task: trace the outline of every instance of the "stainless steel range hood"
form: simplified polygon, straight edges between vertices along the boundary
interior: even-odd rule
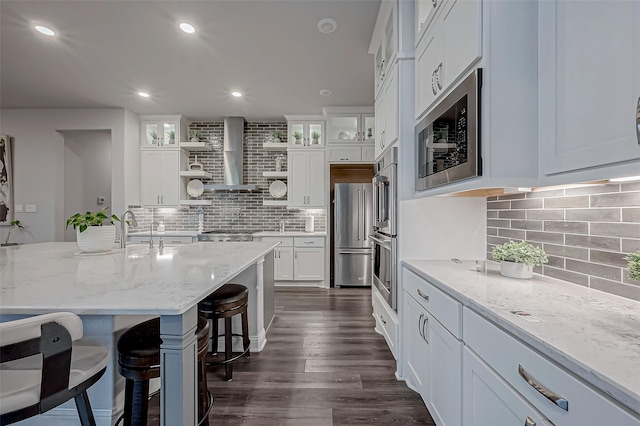
[[[224,150],[223,154],[224,170],[224,184],[208,184],[204,185],[204,190],[213,191],[254,191],[259,189],[256,185],[247,185],[243,184],[243,167],[244,129],[245,119],[242,117],[224,117]]]

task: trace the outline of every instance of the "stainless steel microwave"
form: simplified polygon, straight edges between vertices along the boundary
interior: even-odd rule
[[[480,108],[482,77],[482,69],[478,68],[457,86],[436,105],[416,127],[416,192],[478,176],[482,175],[482,168],[480,144]]]

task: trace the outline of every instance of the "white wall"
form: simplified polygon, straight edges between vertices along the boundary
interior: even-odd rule
[[[128,204],[139,204],[139,122],[136,116],[126,110],[118,108],[98,108],[94,109],[0,109],[1,132],[14,138],[14,191],[16,204],[37,204],[37,213],[16,213],[16,217],[28,228],[23,242],[63,241],[66,217],[64,211],[64,138],[62,132],[76,130],[107,130],[111,132],[112,194],[112,210],[119,215]]]
[[[64,217],[69,217],[74,214],[106,208],[111,214],[111,175],[112,171],[111,138],[110,131],[95,130],[87,131],[63,131],[65,152],[64,157]],[[70,226],[65,232],[64,241],[76,241],[76,231]],[[103,197],[105,202],[98,204],[98,197]]]
[[[401,201],[399,205],[399,259],[424,259],[441,260],[454,258],[465,259],[484,259],[486,255],[486,197],[429,197],[420,199]]]

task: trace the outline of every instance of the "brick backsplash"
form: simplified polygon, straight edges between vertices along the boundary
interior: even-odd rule
[[[284,155],[283,170],[286,170],[286,151],[264,151],[262,144],[274,130],[281,130],[286,136],[287,130],[287,122],[246,122],[245,127],[245,140],[243,164],[243,178],[245,184],[256,184],[260,191],[252,192],[205,192],[201,198],[212,200],[212,206],[174,209],[161,208],[149,209],[130,205],[138,220],[137,230],[148,230],[153,216],[153,222],[163,221],[168,231],[197,230],[199,213],[204,213],[204,230],[248,231],[253,232],[278,230],[280,221],[285,219],[287,231],[304,231],[305,217],[312,213],[315,217],[314,223],[316,231],[326,231],[326,210],[305,211],[301,210],[290,210],[286,207],[274,206],[263,206],[263,200],[273,199],[269,193],[269,186],[275,179],[263,177],[263,171],[275,171],[275,160],[278,155]],[[189,163],[195,161],[195,155],[205,170],[212,174],[212,179],[203,180],[203,183],[224,184],[223,171],[223,142],[224,129],[223,122],[193,122],[189,128],[197,130],[202,141],[217,139],[220,147],[210,152],[190,152]]]
[[[514,240],[525,240],[544,249],[549,256],[549,263],[535,269],[536,272],[635,300],[640,300],[640,281],[631,280],[628,275],[627,262],[624,258],[628,253],[640,249],[640,183],[592,185],[574,188],[542,190],[533,192],[487,198],[487,256],[491,260],[491,251],[495,245]]]

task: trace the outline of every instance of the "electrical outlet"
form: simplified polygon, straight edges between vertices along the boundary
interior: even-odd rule
[[[36,211],[36,205],[34,204],[26,204],[25,206],[25,210],[26,212],[35,213]]]
[[[98,197],[97,200],[97,205],[104,205],[105,203],[105,197]]]

